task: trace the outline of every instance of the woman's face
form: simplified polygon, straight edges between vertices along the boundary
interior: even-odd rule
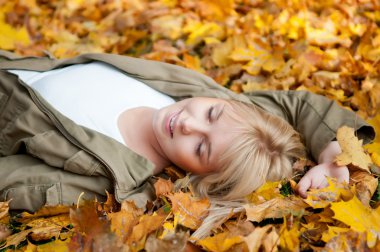
[[[217,171],[218,167],[217,164],[220,156],[233,140],[235,135],[231,129],[238,124],[236,123],[223,112],[231,106],[225,100],[214,98],[197,97],[183,100],[161,109],[155,113],[153,121],[153,130],[159,144],[163,152],[170,161],[179,167],[195,174],[203,174]]]

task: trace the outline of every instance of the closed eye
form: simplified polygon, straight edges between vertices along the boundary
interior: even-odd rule
[[[197,146],[196,150],[196,154],[199,158],[201,155],[201,150],[203,143],[204,145],[204,141],[202,138],[202,140]]]
[[[208,120],[211,121],[212,119],[212,115],[214,108],[214,106],[211,106],[208,111]]]

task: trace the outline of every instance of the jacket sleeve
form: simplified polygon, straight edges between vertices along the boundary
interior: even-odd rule
[[[319,155],[330,141],[335,139],[337,130],[344,125],[351,127],[355,129],[358,137],[367,143],[373,140],[375,135],[374,129],[369,125],[355,113],[338,105],[336,102],[319,95],[314,94],[306,91],[260,91],[247,94],[251,101],[256,105],[268,112],[279,116],[289,122],[301,135],[307,149],[310,153],[314,160],[318,160]]]

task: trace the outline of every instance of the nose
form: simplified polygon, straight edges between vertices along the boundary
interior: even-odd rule
[[[193,133],[202,134],[206,134],[206,133],[208,129],[207,125],[201,122],[195,118],[191,117],[186,117],[188,118],[183,118],[180,122],[180,127],[181,131],[184,135],[195,134]]]

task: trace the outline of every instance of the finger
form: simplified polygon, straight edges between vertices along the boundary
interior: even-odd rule
[[[312,182],[310,178],[306,176],[304,176],[299,182],[297,186],[297,191],[299,195],[303,198],[306,198],[307,196],[307,191],[310,187]]]

